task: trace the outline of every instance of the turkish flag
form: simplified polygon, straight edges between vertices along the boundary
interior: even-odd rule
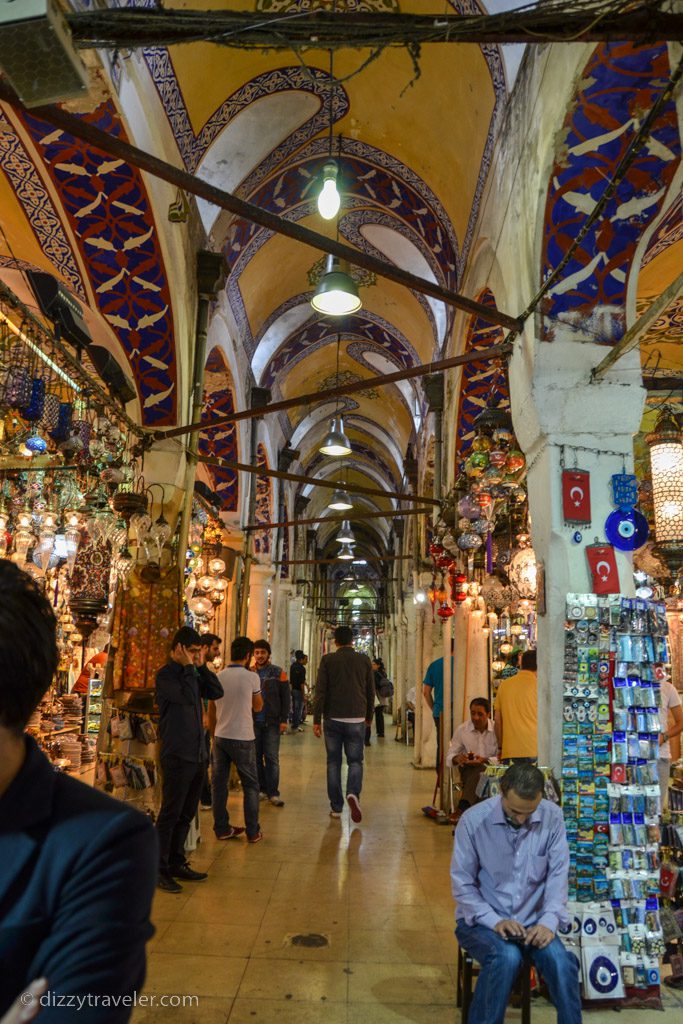
[[[587,470],[562,470],[562,489],[563,511],[565,523],[573,525],[589,525],[591,521],[590,474]]]
[[[614,548],[609,545],[592,545],[585,548],[592,577],[592,591],[596,594],[620,593],[620,586]]]

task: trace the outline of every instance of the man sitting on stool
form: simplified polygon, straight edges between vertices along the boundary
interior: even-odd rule
[[[542,798],[544,787],[543,773],[532,765],[524,763],[511,766],[501,780],[502,795],[493,797],[465,811],[456,828],[451,868],[452,890],[456,905],[456,937],[461,948],[481,965],[471,1006],[470,1020],[479,1024],[502,1024],[511,991],[523,960],[530,959],[542,975],[557,1011],[558,1024],[581,1024],[581,1007],[577,959],[565,949],[556,933],[559,924],[567,918],[569,852],[562,812],[556,804]]]
[[[455,765],[459,767],[462,786],[462,793],[456,813],[460,813],[479,801],[476,790],[479,779],[487,764],[497,762],[498,744],[493,725],[489,717],[490,711],[490,703],[486,698],[476,697],[470,703],[470,719],[456,728],[451,739],[446,758],[446,765]]]

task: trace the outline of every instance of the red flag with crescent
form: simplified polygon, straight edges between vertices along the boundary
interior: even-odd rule
[[[620,593],[620,586],[614,548],[609,545],[592,545],[586,547],[586,553],[592,578],[592,593],[599,594]]]
[[[591,521],[590,475],[588,471],[576,469],[570,470],[564,469],[562,473],[562,495],[564,520],[567,525],[589,525]]]

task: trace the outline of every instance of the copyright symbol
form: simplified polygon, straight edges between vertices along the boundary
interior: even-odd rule
[[[20,998],[20,1001],[23,1006],[28,1006],[33,1002],[34,998],[33,994],[30,992],[23,992]]]

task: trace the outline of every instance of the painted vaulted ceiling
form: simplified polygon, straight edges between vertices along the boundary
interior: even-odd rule
[[[101,54],[109,91],[82,117],[110,133],[136,142],[134,128],[146,104],[166,159],[272,212],[341,240],[458,291],[476,238],[477,218],[518,50],[504,54],[495,46],[432,45],[414,62],[406,49],[336,52],[333,70],[336,83],[330,100],[330,55],[325,51],[262,53],[195,43],[136,54],[137,110],[126,110],[126,55]],[[159,209],[146,176],[40,121],[0,106],[0,275],[24,298],[28,294],[22,274],[31,266],[51,271],[83,302],[93,333],[125,362],[138,390],[140,421],[154,427],[172,426],[186,415],[191,353],[173,282],[193,273],[193,265],[179,266],[167,209]],[[202,247],[224,252],[229,270],[226,296],[235,337],[228,339],[245,357],[253,384],[270,388],[276,400],[437,359],[450,340],[454,314],[446,305],[365,273],[358,273],[363,309],[340,321],[318,316],[309,303],[324,262],[313,250],[199,202],[189,213]],[[665,71],[665,46],[637,55],[620,53],[613,62],[599,48],[585,72],[591,84],[566,118],[566,143],[549,184],[542,273],[549,271],[577,230],[593,179],[608,177],[581,140],[602,130],[614,140],[604,159],[616,163],[633,127],[625,123]],[[340,402],[353,451],[343,475],[346,481],[397,492],[402,486],[405,452],[425,414],[422,386],[407,382],[357,393]],[[567,273],[577,274],[576,287],[560,289],[544,312],[550,334],[553,316],[584,315],[587,304],[624,300],[628,259],[639,226],[614,212],[613,229],[586,242],[604,255],[592,266],[594,251],[581,250]],[[279,420],[280,437],[301,453],[294,470],[339,479],[339,469],[316,451],[335,407],[328,400],[291,410]],[[674,278],[681,265],[680,203],[650,242],[637,295],[642,309]],[[637,172],[662,186],[642,217],[659,215],[680,151],[672,111],[667,109],[656,149],[648,152]],[[458,449],[466,448],[473,418],[492,388],[506,399],[505,382],[485,379],[490,370],[477,366],[464,376],[459,406]],[[205,419],[236,408],[235,383],[220,347],[208,352]],[[338,10],[471,13],[481,8],[471,0],[338,0]],[[311,0],[166,0],[165,8],[259,10],[266,17],[286,15],[316,4]],[[338,221],[324,222],[315,207],[321,172],[330,150],[330,110],[332,154],[339,164],[342,206]],[[239,427],[204,432],[199,445],[204,454],[237,458]],[[653,330],[659,348],[674,361],[683,317],[678,305]],[[238,509],[238,478],[232,471],[212,470],[212,483],[225,511]],[[370,520],[362,528],[364,549],[383,548],[388,530],[386,521]],[[499,331],[473,321],[463,344],[484,348],[499,339]],[[320,488],[302,487],[310,515],[320,514],[327,502]],[[389,496],[359,500],[359,510],[388,510],[396,503]],[[494,293],[486,288],[479,300],[494,305]],[[495,0],[492,8],[518,6]]]

